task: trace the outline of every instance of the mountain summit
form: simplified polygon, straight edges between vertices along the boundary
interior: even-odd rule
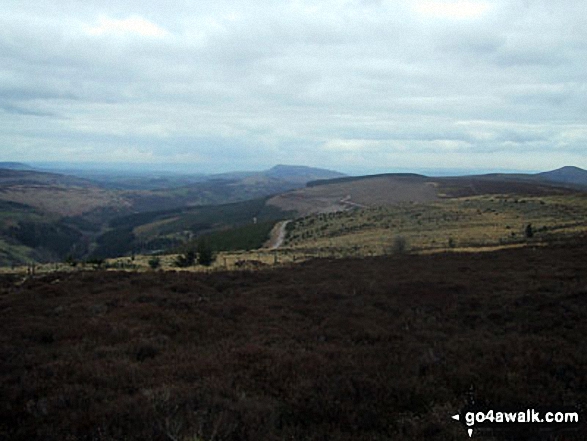
[[[344,177],[344,174],[334,171],[326,169],[304,166],[279,164],[275,166],[263,173],[265,176],[290,181],[306,182],[321,179],[330,179]]]
[[[555,182],[583,186],[587,186],[587,171],[581,168],[573,166],[565,166],[555,170],[536,174],[541,179],[546,180],[551,182]]]

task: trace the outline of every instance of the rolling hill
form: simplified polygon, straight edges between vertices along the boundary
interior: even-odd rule
[[[115,168],[105,168],[105,165],[87,165],[83,168],[74,164],[57,164],[52,167],[50,163],[43,163],[42,171],[85,179],[100,187],[115,190],[167,190],[177,188],[188,188],[193,187],[197,189],[199,185],[209,182],[230,184],[252,182],[266,182],[267,187],[273,186],[269,194],[289,189],[302,187],[311,180],[338,178],[346,175],[335,171],[311,167],[290,165],[277,165],[267,170],[257,171],[236,171],[220,173],[207,174],[196,172],[188,172],[184,166],[176,171],[170,170],[158,170],[155,165],[150,168],[140,169],[135,167],[127,169]]]
[[[92,252],[92,256],[99,258],[115,257],[132,253],[142,253],[175,249],[199,236],[230,230],[234,243],[243,243],[242,237],[257,233],[260,228],[267,236],[274,223],[292,215],[266,203],[266,197],[249,200],[225,204],[188,207],[132,214],[114,219],[109,223],[109,229],[96,239],[97,246]],[[262,236],[257,241],[259,248],[267,238]],[[215,242],[223,242],[220,237]]]
[[[500,174],[451,177],[431,177],[414,174],[387,174],[370,176],[348,177],[328,170],[280,165],[264,172],[250,173],[245,172],[207,178],[203,181],[177,187],[146,190],[126,190],[106,188],[95,181],[78,177],[37,171],[0,169],[0,200],[3,204],[4,221],[0,225],[0,263],[6,264],[31,260],[62,260],[71,253],[80,258],[89,256],[108,257],[174,249],[202,235],[208,235],[213,242],[223,249],[251,248],[255,244],[261,245],[276,221],[306,216],[359,211],[369,217],[369,211],[384,207],[388,215],[400,219],[411,213],[410,204],[431,207],[444,201],[458,201],[441,207],[442,216],[452,218],[452,212],[467,211],[471,207],[460,207],[460,198],[477,198],[489,195],[500,195],[499,200],[512,196],[530,198],[571,197],[579,191],[553,179],[572,179],[575,185],[582,174],[580,170],[553,171],[545,175],[504,175]],[[308,231],[296,221],[288,227],[298,231],[286,240],[286,246],[302,247],[331,246],[338,248],[347,246],[358,247],[390,235],[372,230],[368,240],[357,235],[364,228],[362,221],[355,225],[352,240],[332,238],[349,235],[340,232],[356,223],[357,215],[347,215],[347,226],[338,231],[335,223],[325,220],[318,222],[323,234]],[[543,226],[550,228],[564,221],[567,226],[572,219],[565,215],[570,199],[548,205],[563,210],[559,219],[542,221]],[[520,226],[512,220],[523,215],[515,209],[507,208],[499,228],[514,227],[518,231]],[[484,215],[471,224],[483,229],[492,224]],[[488,201],[481,201],[476,210],[495,210]],[[461,243],[470,242],[472,237],[454,232],[451,236],[462,239]],[[417,244],[423,236],[414,227],[409,235],[416,234],[413,244]],[[490,243],[505,239],[499,235],[489,234]],[[380,227],[390,224],[386,219],[373,223]],[[465,225],[456,223],[450,225],[451,229],[462,229]],[[432,235],[422,246],[429,246],[436,236]],[[427,217],[438,219],[438,212]],[[439,239],[446,244],[447,238]]]
[[[0,162],[0,169],[19,170],[34,170],[34,168],[27,164],[19,162]]]
[[[559,183],[540,180],[529,175],[512,175],[496,174],[473,176],[445,177],[428,177],[423,175],[402,173],[340,178],[329,180],[320,180],[309,182],[305,188],[288,192],[272,197],[267,203],[286,211],[296,211],[300,217],[315,213],[325,213],[343,211],[351,209],[391,205],[408,202],[423,203],[445,198],[452,198],[492,194],[545,195],[558,195],[573,193],[572,189],[566,188]]]

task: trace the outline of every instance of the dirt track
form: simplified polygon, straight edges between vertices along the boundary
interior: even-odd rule
[[[270,238],[265,247],[271,249],[277,249],[282,245],[286,235],[286,229],[287,225],[292,221],[287,219],[286,221],[282,221],[277,223],[272,230],[270,234]]]

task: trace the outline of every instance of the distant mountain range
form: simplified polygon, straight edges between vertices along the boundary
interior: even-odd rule
[[[263,182],[276,185],[276,189],[268,194],[304,186],[309,181],[321,179],[329,179],[346,176],[345,174],[326,169],[293,165],[277,165],[267,170],[259,171],[238,171],[210,174],[164,171],[134,169],[130,170],[121,170],[96,167],[92,168],[86,165],[78,167],[74,164],[66,165],[59,163],[53,168],[50,163],[43,163],[41,167],[36,168],[23,163],[13,162],[0,162],[0,170],[12,170],[44,172],[62,176],[76,177],[87,180],[96,186],[109,189],[124,190],[158,190],[193,186],[191,185],[207,182],[233,182],[254,183],[258,185]]]
[[[0,169],[21,170],[34,170],[34,168],[26,164],[19,162],[0,162]]]
[[[53,173],[16,162],[0,162],[0,210],[5,216],[0,218],[0,265],[17,262],[58,260],[70,255],[86,257],[97,250],[102,250],[104,255],[122,255],[131,252],[164,248],[180,242],[185,238],[248,225],[255,219],[261,224],[283,219],[291,219],[309,214],[351,210],[355,208],[388,205],[410,202],[423,203],[445,198],[464,197],[487,194],[558,195],[587,190],[587,171],[576,167],[565,167],[552,171],[534,174],[492,174],[472,176],[434,177],[407,173],[364,176],[347,176],[336,171],[303,166],[277,165],[265,171],[227,173],[208,175],[136,172],[132,173],[86,170]]]
[[[275,179],[291,183],[304,185],[309,182],[311,186],[322,183],[317,181],[337,179],[353,181],[359,179],[367,179],[376,175],[352,176],[328,169],[295,165],[285,165],[279,164],[267,170],[259,171],[239,171],[210,174],[161,171],[120,171],[97,168],[91,168],[87,166],[76,168],[73,162],[67,169],[61,164],[54,169],[46,162],[42,168],[34,167],[24,162],[0,162],[0,170],[34,171],[66,176],[75,176],[86,179],[99,186],[129,190],[136,189],[150,190],[154,189],[175,187],[200,182],[214,180],[236,181],[246,179]],[[573,166],[565,166],[558,169],[534,174],[526,173],[496,173],[474,176],[479,176],[509,179],[528,179],[546,181],[577,186],[587,186],[587,170]],[[416,176],[412,173],[387,173],[376,176],[395,175]]]

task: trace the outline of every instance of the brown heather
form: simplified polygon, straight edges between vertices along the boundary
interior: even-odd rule
[[[176,272],[101,272],[55,273],[23,281],[15,276],[2,275],[0,294],[0,440],[355,440],[467,440],[465,429],[449,417],[464,405],[472,385],[479,404],[510,406],[577,405],[587,401],[587,239],[583,237],[572,242],[475,254],[403,255],[360,259],[312,260],[293,267],[259,271],[196,273]],[[544,439],[587,439],[585,426],[577,432],[541,434]],[[485,439],[540,439],[531,434],[485,436]]]

